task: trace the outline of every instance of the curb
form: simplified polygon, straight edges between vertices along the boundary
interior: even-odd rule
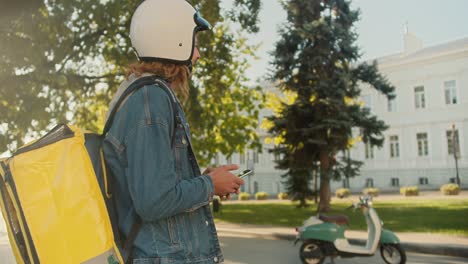
[[[437,255],[441,255],[457,257],[468,258],[468,247],[465,247],[457,245],[431,245],[419,243],[401,243],[402,245],[407,251],[421,253]]]
[[[450,256],[457,257],[468,258],[468,247],[464,247],[459,245],[446,245],[448,244],[441,245],[427,244],[421,243],[401,242],[402,247],[407,251],[410,252],[438,255]],[[225,234],[236,235],[247,235],[258,238],[269,239],[275,239],[291,241],[292,242],[296,240],[296,236],[294,234],[278,233],[273,232],[271,233],[265,233],[246,231],[227,228],[217,228],[219,235]],[[364,245],[366,241],[362,239],[349,239],[349,242],[360,245]]]

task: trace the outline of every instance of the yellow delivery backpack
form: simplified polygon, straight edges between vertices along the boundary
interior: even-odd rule
[[[92,163],[85,146],[85,137],[84,132],[73,126],[59,125],[44,137],[32,144],[22,148],[9,159],[2,162],[0,172],[1,208],[7,227],[11,245],[18,263],[124,263],[114,240],[112,228],[108,213]]]
[[[141,219],[136,219],[127,238],[122,240],[117,227],[113,195],[119,195],[112,192],[112,178],[106,168],[101,146],[105,134],[109,129],[119,105],[138,88],[161,81],[152,75],[138,79],[126,89],[111,112],[102,135],[86,132],[77,127],[69,125],[58,125],[43,137],[36,141],[21,148],[9,158],[0,161],[0,207],[6,223],[10,243],[18,264],[123,264],[128,261],[133,242],[141,225]],[[169,88],[163,85],[164,90]]]

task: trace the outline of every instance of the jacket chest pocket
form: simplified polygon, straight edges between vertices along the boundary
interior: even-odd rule
[[[176,126],[176,131],[174,141],[174,145],[175,163],[178,179],[186,179],[190,178],[191,173],[190,172],[188,149],[189,143],[183,127],[180,125]]]

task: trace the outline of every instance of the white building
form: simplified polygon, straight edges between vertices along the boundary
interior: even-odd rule
[[[365,162],[359,177],[350,179],[350,190],[358,192],[364,188],[372,186],[385,190],[396,190],[404,186],[418,186],[422,189],[438,189],[443,184],[455,181],[456,174],[453,144],[453,124],[455,128],[456,146],[458,157],[458,173],[462,186],[468,186],[468,150],[465,146],[468,142],[468,37],[434,46],[423,48],[422,42],[410,33],[405,33],[404,52],[389,56],[377,58],[380,72],[396,87],[396,98],[389,102],[386,97],[369,87],[362,86],[362,99],[371,110],[390,127],[385,133],[385,142],[383,147],[379,149],[366,146],[362,142],[355,145],[351,152],[351,157]],[[274,156],[266,150],[274,146],[264,144],[264,151],[260,154],[250,151],[243,157],[234,154],[233,163],[240,163],[242,168],[249,167],[254,168],[256,175],[248,179],[244,190],[249,192],[264,191],[273,194],[283,191],[281,172],[274,169]],[[344,182],[332,182],[332,189],[347,187]],[[267,109],[261,112],[261,116],[272,115]],[[267,136],[264,132],[259,132],[262,139]]]
[[[454,124],[458,162],[458,173],[463,186],[468,186],[468,152],[465,147],[468,137],[468,38],[461,39],[434,46],[423,48],[420,40],[410,33],[405,33],[405,50],[401,53],[376,59],[380,70],[396,88],[396,98],[391,101],[368,87],[362,87],[362,99],[379,118],[391,127],[385,133],[385,144],[380,150],[360,143],[351,152],[352,157],[366,161],[360,176],[350,181],[351,189],[357,191],[371,185],[386,190],[397,189],[403,186],[415,185],[423,189],[437,189],[443,184],[455,181],[456,174],[452,133]],[[333,187],[343,187],[340,182]]]

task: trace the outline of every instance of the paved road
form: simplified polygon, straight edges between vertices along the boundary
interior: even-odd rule
[[[262,239],[247,237],[238,237],[221,235],[220,240],[225,258],[226,264],[301,264],[298,253],[300,245],[298,243],[295,247],[292,242],[283,240],[276,240]],[[449,257],[437,255],[430,255],[411,253],[407,253],[407,264],[457,264],[468,263],[468,259],[464,258]],[[334,259],[336,264],[360,264],[364,263],[381,264],[386,264],[379,255],[367,258]],[[328,258],[324,263],[330,263]]]
[[[278,240],[262,239],[247,237],[235,237],[222,235],[220,238],[221,246],[223,250],[225,258],[225,264],[301,264],[298,256],[299,244],[294,246],[292,242],[283,240]],[[457,264],[468,263],[468,259],[464,258],[447,257],[438,255],[428,255],[411,253],[407,253],[408,259],[407,264]],[[4,240],[0,242],[0,264],[14,264],[15,262],[8,241]],[[335,264],[360,264],[364,263],[381,264],[385,264],[379,255],[371,258],[336,259]],[[325,263],[331,263],[328,259]]]

